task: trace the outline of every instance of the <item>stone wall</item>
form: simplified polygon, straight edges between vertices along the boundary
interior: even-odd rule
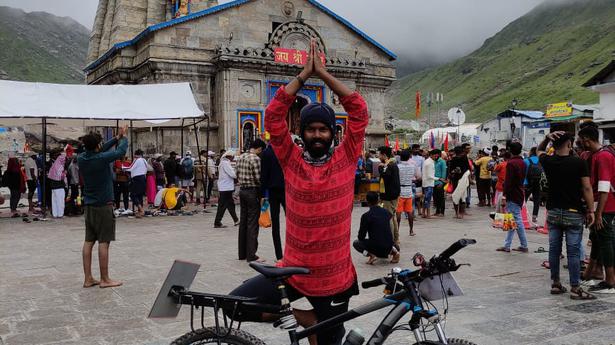
[[[179,155],[182,151],[182,143],[181,130],[176,128],[153,128],[150,130],[136,130],[133,136],[133,141],[132,145],[134,150],[141,149],[148,155],[152,155],[156,153],[160,153],[166,156],[172,151],[176,151]],[[198,151],[195,133],[193,127],[188,127],[184,129],[183,146],[183,152],[190,151],[195,155]],[[206,123],[202,122],[197,126],[199,145],[200,150],[205,150],[207,147]],[[209,146],[209,150],[217,152],[224,147],[218,144],[217,132],[215,128],[210,131]]]
[[[330,72],[360,92],[367,99],[371,118],[367,133],[377,142],[384,136],[385,91],[395,78],[395,69],[389,61],[389,56],[330,16],[303,0],[259,0],[160,30],[141,40],[138,44],[123,49],[87,75],[87,80],[90,84],[191,82],[197,102],[211,118],[212,133],[210,144],[214,149],[236,147],[238,140],[238,109],[250,109],[264,111],[269,100],[267,81],[289,81],[300,71],[299,67],[275,64],[269,40],[280,23],[293,22],[300,10],[306,27],[319,37],[319,42],[326,50]],[[117,38],[116,33],[128,34],[142,22],[143,27],[154,21],[156,9],[163,5],[156,0],[139,0],[126,7],[126,0],[107,0],[110,6],[117,2],[116,8],[122,8],[125,17],[132,10],[142,14],[130,19],[113,16],[116,31],[108,34],[110,42]],[[138,137],[142,150],[149,147],[160,148],[161,138],[149,133],[140,133]],[[180,150],[179,131],[173,136],[165,136],[164,151]],[[194,1],[194,12],[213,3],[213,1]],[[106,35],[103,29],[99,51],[102,52]],[[330,91],[325,89],[325,102],[331,104]],[[187,142],[183,145],[195,150],[196,143]],[[340,105],[334,105],[336,112],[344,112]],[[322,84],[320,80],[310,80],[309,83]],[[292,44],[302,44],[301,38]],[[190,135],[185,135],[186,140],[192,140]],[[139,2],[147,7],[138,7]],[[105,24],[109,16],[107,12]]]

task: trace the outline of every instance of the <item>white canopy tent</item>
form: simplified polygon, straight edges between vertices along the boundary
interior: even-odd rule
[[[477,128],[481,125],[478,123],[469,123],[458,126],[443,127],[430,129],[423,133],[421,137],[420,142],[428,142],[432,133],[435,138],[443,137],[446,133],[449,137],[449,142],[453,144],[454,138],[451,134],[455,134],[455,136],[458,132],[460,137],[465,136],[471,138],[477,135]]]
[[[0,81],[0,126],[16,126],[39,123],[41,118],[45,118],[54,123],[70,126],[115,126],[118,121],[133,121],[133,127],[177,126],[182,119],[194,119],[203,117],[203,112],[196,103],[189,83],[134,85],[75,85],[36,83],[12,81]]]
[[[50,123],[66,126],[97,126],[116,127],[128,121],[131,128],[138,127],[181,127],[182,144],[184,127],[194,126],[198,146],[197,123],[207,119],[207,150],[209,150],[209,119],[198,106],[189,83],[133,85],[74,85],[39,83],[0,80],[0,127],[12,127],[33,124],[41,124],[42,128],[43,156],[46,156],[47,148],[46,127]],[[45,179],[42,179],[43,191],[45,188]],[[43,198],[43,209],[45,206],[45,198]]]

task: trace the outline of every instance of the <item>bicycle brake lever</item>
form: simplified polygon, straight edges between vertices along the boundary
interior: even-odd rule
[[[455,266],[454,270],[450,270],[452,271],[456,271],[462,266],[466,266],[471,267],[471,264],[469,263],[465,263],[463,264],[459,264],[455,265]]]

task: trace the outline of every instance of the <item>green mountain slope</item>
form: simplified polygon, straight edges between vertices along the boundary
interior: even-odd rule
[[[387,116],[414,118],[415,100],[415,91],[444,93],[445,99],[441,109],[445,110],[461,103],[470,121],[483,121],[510,107],[512,99],[520,100],[518,108],[544,110],[547,104],[570,100],[578,104],[598,103],[598,95],[580,86],[612,58],[615,51],[615,0],[551,1],[545,3],[510,24],[497,34],[485,42],[482,47],[465,57],[440,67],[413,74],[395,83],[389,95],[391,101]],[[447,121],[443,110],[436,120]],[[423,113],[427,114],[426,100],[423,100]]]
[[[18,9],[0,6],[0,79],[47,82],[68,83],[84,83],[84,76],[82,70],[86,58],[89,34],[89,30],[69,17],[59,17],[43,12],[26,13]]]

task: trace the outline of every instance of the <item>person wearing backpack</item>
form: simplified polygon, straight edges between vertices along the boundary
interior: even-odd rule
[[[193,181],[195,173],[194,164],[194,159],[192,158],[191,151],[187,151],[184,158],[180,161],[181,179],[181,187],[190,190],[190,202],[193,202],[194,183]]]
[[[526,178],[524,182],[525,192],[525,198],[526,204],[531,195],[533,202],[532,219],[532,223],[536,225],[541,201],[541,190],[540,183],[544,171],[539,161],[537,154],[537,147],[532,147],[530,151],[530,157],[526,158],[524,161],[526,168]]]

